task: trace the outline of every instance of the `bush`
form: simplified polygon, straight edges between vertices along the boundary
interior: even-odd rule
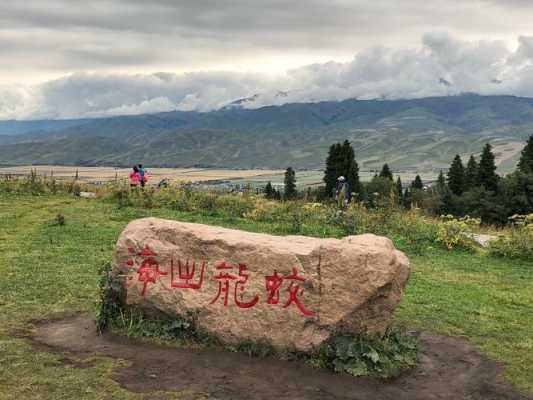
[[[473,245],[472,240],[465,235],[472,227],[480,224],[480,220],[471,218],[467,216],[460,219],[455,219],[452,215],[440,216],[444,221],[439,223],[437,233],[436,242],[442,244],[449,250],[451,250],[456,247],[461,247],[467,249],[472,249]]]
[[[411,210],[409,211],[396,213],[390,218],[389,227],[390,234],[395,240],[398,245],[404,244],[407,249],[417,254],[421,254],[434,244],[437,234],[437,226],[433,220],[421,214],[419,210]]]
[[[130,189],[126,187],[117,187],[119,188],[114,188],[111,193],[111,199],[115,201],[118,208],[122,208],[131,206],[133,204],[130,198]]]
[[[100,278],[98,284],[98,288],[99,294],[96,306],[96,325],[99,332],[103,332],[122,312],[121,302],[122,290],[122,285],[117,281],[113,279],[112,270],[112,266],[109,262],[102,265],[99,271]]]
[[[500,257],[504,257],[527,260],[533,260],[533,223],[526,226],[517,226],[512,229],[509,235],[503,235],[496,239],[489,242],[488,249],[490,255]]]
[[[63,214],[59,213],[58,213],[55,218],[54,224],[57,226],[64,226],[65,224],[65,218]]]

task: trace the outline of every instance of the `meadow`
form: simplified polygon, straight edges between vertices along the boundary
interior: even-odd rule
[[[112,370],[122,362],[95,356],[84,361],[83,368],[63,363],[61,355],[34,348],[22,335],[33,330],[34,322],[63,313],[95,312],[96,306],[100,266],[109,261],[119,232],[133,219],[152,216],[282,235],[297,234],[321,237],[340,237],[348,234],[371,232],[390,236],[398,248],[406,252],[412,262],[412,272],[403,301],[395,316],[395,321],[416,330],[426,330],[466,338],[483,352],[505,365],[505,377],[525,391],[533,391],[533,260],[497,256],[460,240],[453,243],[451,251],[442,239],[442,224],[415,211],[387,210],[366,211],[353,205],[346,213],[347,218],[338,218],[333,206],[299,201],[282,203],[264,200],[260,195],[219,195],[172,189],[139,193],[118,187],[100,188],[96,199],[79,198],[66,190],[10,190],[8,185],[0,186],[0,350],[0,399],[31,399],[142,399],[150,395],[131,393],[120,387],[112,378]],[[161,398],[179,398],[177,394],[161,393]]]
[[[265,169],[225,169],[203,168],[152,168],[148,166],[151,184],[157,184],[162,178],[174,183],[202,182],[211,181],[229,181],[233,184],[263,186],[270,180],[275,186],[283,184],[285,170]],[[117,180],[123,182],[127,181],[130,168],[71,166],[49,165],[23,165],[0,167],[0,176],[4,175],[23,177],[34,171],[40,176],[47,177],[53,176],[58,180],[72,180],[78,172],[78,178],[79,182],[103,184]],[[297,183],[299,187],[305,187],[323,184],[323,170],[300,170],[296,172]],[[439,172],[433,171],[414,171],[398,171],[397,175],[405,182],[411,182],[416,175],[420,175],[424,181],[435,181]],[[361,181],[370,181],[377,171],[360,171]]]

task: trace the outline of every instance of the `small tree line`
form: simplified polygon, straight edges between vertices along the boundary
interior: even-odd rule
[[[358,201],[370,208],[388,206],[392,204],[406,208],[419,207],[437,215],[448,214],[463,216],[479,217],[486,223],[504,224],[511,215],[518,214],[526,214],[533,213],[533,135],[531,135],[522,151],[516,170],[502,178],[496,172],[497,168],[492,146],[487,142],[478,159],[472,153],[465,166],[459,153],[454,157],[446,175],[441,171],[436,181],[426,186],[418,174],[408,185],[404,185],[399,175],[395,180],[390,166],[386,163],[382,166],[381,171],[368,182],[362,183],[359,176],[359,167],[355,157],[355,151],[348,140],[331,145],[327,156],[323,180],[326,186],[307,190],[308,197],[314,196],[319,201],[339,197],[339,179],[350,189],[347,201]],[[293,199],[298,196],[295,173],[292,168],[286,168],[283,195],[268,182],[265,188],[266,197],[272,199]]]
[[[448,171],[446,181],[439,176],[437,188],[441,198],[440,211],[443,213],[461,216],[468,215],[479,217],[485,222],[504,224],[509,217],[518,214],[523,215],[533,213],[533,135],[531,135],[522,151],[515,171],[503,177],[499,176],[496,172],[497,167],[492,147],[489,143],[484,146],[478,163],[474,155],[470,156],[465,167],[460,155],[456,155]]]

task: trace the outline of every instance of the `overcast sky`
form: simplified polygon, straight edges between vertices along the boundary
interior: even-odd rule
[[[149,0],[0,0],[0,118],[60,118],[156,112],[176,109],[204,111],[217,108],[239,98],[259,94],[247,107],[296,101],[338,100],[350,97],[367,98],[395,98],[453,94],[468,91],[490,94],[500,93],[533,96],[533,0],[448,0],[440,2],[424,0],[232,0]]]

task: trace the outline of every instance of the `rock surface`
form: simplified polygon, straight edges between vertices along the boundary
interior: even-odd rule
[[[280,349],[310,350],[329,338],[333,332],[359,333],[364,332],[383,332],[389,324],[391,314],[400,301],[409,273],[409,263],[403,253],[395,249],[389,239],[369,234],[347,237],[343,239],[322,239],[299,236],[274,236],[153,218],[131,221],[119,238],[115,249],[113,272],[124,288],[125,304],[138,306],[148,313],[176,316],[193,315],[199,327],[217,336],[226,343],[238,343],[243,341],[266,342]]]

